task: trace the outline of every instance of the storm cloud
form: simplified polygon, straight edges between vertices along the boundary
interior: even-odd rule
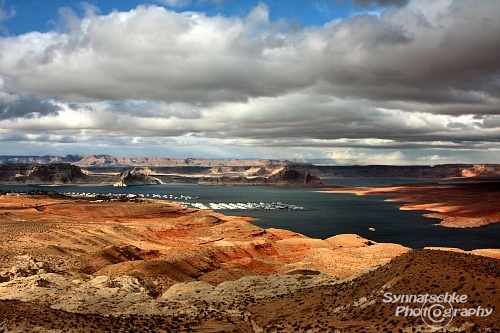
[[[289,147],[296,155],[333,156],[339,147],[370,149],[400,149],[387,152],[397,158],[406,149],[428,150],[433,154],[446,149],[459,151],[479,149],[499,159],[500,101],[500,38],[500,7],[496,0],[472,1],[460,0],[416,1],[378,0],[378,5],[398,5],[374,15],[361,15],[332,21],[322,26],[306,26],[299,28],[283,20],[271,22],[266,4],[259,5],[245,17],[206,16],[202,13],[179,13],[156,5],[140,6],[128,12],[114,12],[102,16],[89,9],[82,18],[67,9],[61,11],[65,24],[47,33],[32,32],[24,35],[0,38],[0,133],[25,131],[79,135],[119,138],[128,141],[162,145],[162,138],[182,144],[208,146],[227,145],[228,150],[240,156],[245,150],[260,154]],[[31,122],[32,117],[52,117],[50,121]],[[357,0],[361,7],[374,2]],[[12,96],[30,96],[7,102]],[[9,119],[25,119],[14,124]]]
[[[0,93],[0,120],[5,119],[28,118],[38,118],[48,116],[53,117],[58,116],[61,107],[54,105],[50,103],[38,100],[34,98],[29,98],[16,100],[11,103],[2,102],[2,96]]]

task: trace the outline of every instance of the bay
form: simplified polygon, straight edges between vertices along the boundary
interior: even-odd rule
[[[0,190],[24,191],[45,189],[64,193],[133,194],[172,200],[177,202],[209,204],[214,203],[281,203],[303,207],[301,210],[275,209],[263,210],[245,209],[219,210],[226,215],[250,216],[256,218],[252,223],[260,227],[286,229],[311,237],[324,239],[338,234],[353,233],[377,242],[386,242],[395,243],[414,248],[431,246],[457,247],[465,250],[500,247],[500,224],[478,228],[456,229],[434,226],[438,221],[422,217],[423,211],[399,211],[400,203],[386,202],[384,196],[358,196],[351,194],[341,194],[321,193],[314,189],[286,188],[259,186],[207,186],[188,184],[165,184],[157,185],[119,187],[105,186],[0,186]],[[410,183],[414,180],[360,179],[334,180],[325,183],[347,186],[377,186],[395,183]],[[369,228],[375,228],[375,232],[369,231]]]

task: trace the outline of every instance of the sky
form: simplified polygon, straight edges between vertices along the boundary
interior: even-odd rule
[[[496,0],[264,0],[260,1],[210,0],[80,1],[64,0],[0,0],[0,155],[108,154],[123,157],[268,158],[344,165],[361,164],[433,165],[448,163],[500,163],[500,2]]]

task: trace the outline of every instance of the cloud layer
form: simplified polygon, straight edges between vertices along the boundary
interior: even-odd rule
[[[156,5],[140,6],[130,11],[99,15],[90,8],[82,18],[67,9],[60,10],[63,23],[57,30],[47,32],[0,38],[0,137],[5,142],[47,141],[56,151],[62,147],[107,147],[111,153],[129,156],[149,152],[150,147],[170,147],[156,152],[177,153],[173,146],[184,147],[184,154],[224,155],[293,158],[340,158],[339,151],[364,161],[368,155],[399,158],[402,163],[428,156],[448,162],[450,153],[456,159],[483,156],[500,163],[499,141],[500,125],[500,39],[500,7],[496,0],[440,0],[436,1],[376,1],[383,5],[394,4],[398,6],[375,15],[361,15],[332,21],[320,27],[308,26],[298,28],[286,21],[270,22],[268,8],[262,3],[245,17],[206,16],[202,13],[179,13]],[[367,5],[372,1],[357,1]]]

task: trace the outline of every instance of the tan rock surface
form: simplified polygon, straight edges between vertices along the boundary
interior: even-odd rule
[[[498,331],[500,296],[497,292],[499,260],[485,257],[449,251],[412,250],[381,266],[375,267],[349,279],[338,279],[325,275],[312,273],[288,275],[247,276],[235,281],[227,281],[214,286],[197,281],[173,285],[162,297],[155,299],[140,292],[139,281],[131,277],[112,278],[101,276],[89,281],[71,281],[54,273],[41,276],[21,277],[15,281],[25,295],[46,295],[42,303],[33,297],[24,301],[0,299],[0,330],[7,332],[233,332],[309,332],[313,333],[330,332],[492,332]],[[398,316],[394,314],[401,304],[420,310],[422,304],[386,303],[386,295],[442,295],[447,292],[466,296],[464,304],[453,303],[453,307],[461,311],[469,309],[488,309],[488,316],[456,316],[444,330],[426,325],[420,316]],[[30,280],[39,283],[21,283]]]
[[[382,288],[390,288],[395,292],[416,292],[425,286],[425,275],[433,277],[430,287],[436,292],[456,290],[469,293],[478,302],[496,282],[486,274],[498,270],[498,260],[482,257],[498,253],[485,250],[474,252],[482,256],[444,251],[413,251],[400,245],[377,243],[352,234],[335,236],[324,240],[310,238],[287,230],[263,229],[251,224],[247,218],[225,216],[214,212],[185,209],[165,201],[115,202],[96,202],[44,196],[24,196],[15,198],[0,197],[0,330],[11,332],[82,332],[129,331],[222,332],[289,332],[300,331],[323,332],[332,327],[347,331],[354,327],[358,330],[386,331],[386,327],[401,328],[408,324],[399,319],[388,322],[377,317],[377,310],[389,315],[395,311],[380,303]],[[480,327],[491,327],[492,321],[488,319],[476,321]],[[485,306],[498,305],[497,296],[490,300],[484,298]],[[422,323],[414,320],[409,325],[422,332]],[[465,278],[458,275],[456,267],[467,267]],[[456,265],[448,270],[446,263]]]
[[[378,244],[354,235],[343,235],[325,240],[313,239],[289,231],[273,229],[266,230],[251,224],[249,218],[226,216],[214,212],[183,208],[175,204],[164,201],[142,200],[138,202],[102,202],[64,197],[46,196],[1,196],[0,201],[0,250],[5,268],[13,266],[18,255],[29,255],[45,262],[52,271],[64,271],[65,275],[77,279],[88,279],[90,275],[103,275],[113,277],[126,275],[140,278],[154,295],[159,295],[175,283],[199,280],[215,285],[227,280],[232,280],[248,275],[264,275],[285,273],[296,270],[312,270],[333,276],[346,277],[360,270],[377,265],[410,250],[398,244]]]

